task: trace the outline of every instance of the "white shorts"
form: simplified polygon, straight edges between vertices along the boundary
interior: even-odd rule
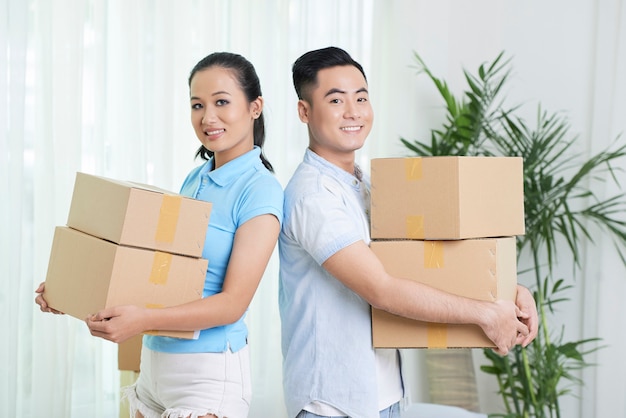
[[[152,351],[144,346],[141,353],[141,371],[135,384],[124,389],[124,395],[130,403],[131,418],[138,410],[145,418],[188,417],[194,418],[212,413],[219,418],[244,418],[248,416],[249,405],[251,397],[251,386],[248,345],[234,354],[229,350],[223,353],[189,353],[177,354]]]

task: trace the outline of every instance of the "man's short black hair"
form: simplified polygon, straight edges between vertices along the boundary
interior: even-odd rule
[[[347,52],[340,48],[336,47],[327,47],[321,49],[313,50],[306,53],[299,57],[294,63],[292,67],[292,73],[294,86],[299,99],[304,99],[305,92],[308,88],[317,84],[317,76],[320,70],[337,66],[355,66],[362,74],[367,82],[367,78],[361,65],[350,56]]]

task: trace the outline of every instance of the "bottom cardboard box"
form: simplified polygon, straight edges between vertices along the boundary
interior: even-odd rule
[[[54,236],[45,284],[44,297],[51,307],[81,320],[107,307],[126,305],[133,305],[157,309],[202,299],[204,283],[208,261],[204,259],[177,255],[133,247],[121,246],[67,227],[56,227]],[[198,333],[183,331],[150,331],[151,334],[191,339]]]
[[[417,281],[451,293],[479,300],[515,300],[517,282],[516,261],[516,244],[515,237],[503,238],[438,241],[405,240],[399,241],[372,241],[370,247],[380,260],[389,274]],[[494,348],[494,344],[477,325],[465,325],[430,323],[405,318],[372,308],[372,324],[373,346],[377,348]]]
[[[137,335],[123,342],[118,344],[118,370],[122,370],[138,372],[140,371],[140,363],[143,335]]]

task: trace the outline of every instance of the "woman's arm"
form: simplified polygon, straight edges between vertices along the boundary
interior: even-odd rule
[[[194,331],[232,323],[241,318],[253,298],[277,242],[280,226],[278,219],[274,215],[266,214],[251,219],[239,227],[236,232],[223,286],[222,292],[200,300],[172,307],[160,309],[150,309],[133,306],[122,306],[107,308],[86,319],[92,335],[116,342],[121,342],[137,334],[152,330],[183,331]]]

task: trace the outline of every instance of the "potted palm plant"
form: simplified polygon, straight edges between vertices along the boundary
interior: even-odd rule
[[[617,138],[612,146],[590,157],[576,149],[577,137],[572,135],[566,116],[538,108],[536,121],[532,127],[516,113],[520,106],[504,106],[503,89],[510,76],[511,62],[502,52],[492,62],[481,65],[475,75],[463,70],[468,89],[456,97],[444,81],[434,76],[419,55],[415,54],[418,74],[425,74],[434,84],[445,104],[446,117],[440,128],[431,130],[431,139],[425,142],[399,138],[407,149],[419,156],[456,155],[521,156],[524,161],[524,195],[526,235],[518,237],[518,264],[522,274],[532,274],[533,290],[539,314],[540,328],[538,338],[526,348],[516,347],[508,356],[500,357],[490,350],[483,350],[487,361],[481,370],[496,377],[506,412],[490,415],[494,417],[561,417],[560,398],[569,394],[573,386],[582,384],[576,372],[589,365],[588,354],[600,348],[598,337],[593,337],[566,342],[562,330],[552,324],[550,315],[558,304],[568,301],[567,293],[575,284],[573,277],[554,277],[557,249],[562,259],[564,250],[569,252],[573,261],[573,271],[580,270],[581,256],[578,243],[583,237],[593,243],[593,231],[597,230],[612,237],[622,260],[626,264],[623,250],[626,246],[626,223],[618,217],[626,210],[626,199],[623,194],[604,198],[594,194],[594,185],[603,179],[615,180],[614,173],[620,160],[626,156],[626,143]]]

